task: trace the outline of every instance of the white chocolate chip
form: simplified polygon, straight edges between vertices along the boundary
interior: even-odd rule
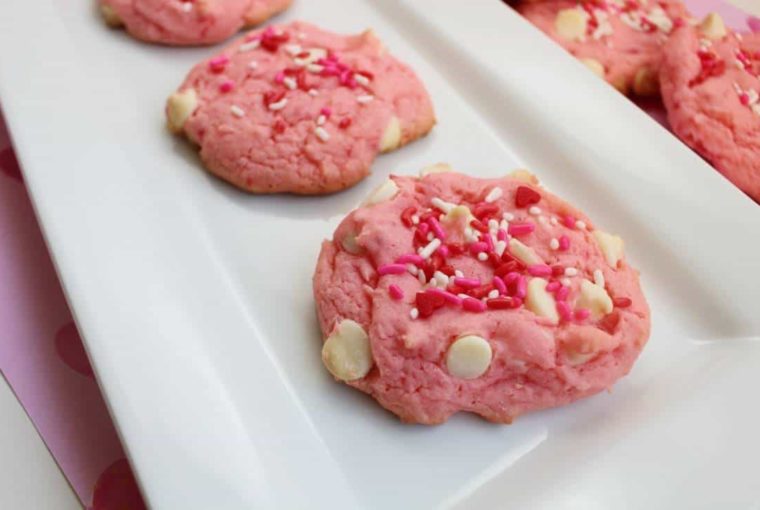
[[[597,352],[583,353],[572,351],[565,351],[568,363],[571,366],[576,366],[584,364],[593,358],[597,356]]]
[[[396,149],[399,145],[401,141],[401,127],[398,117],[393,116],[390,120],[385,129],[380,142],[380,152],[387,152]]]
[[[588,280],[584,279],[581,283],[580,291],[580,296],[576,303],[576,308],[588,308],[591,312],[591,317],[596,320],[611,312],[613,308],[612,300],[606,291],[604,287],[595,284]]]
[[[466,335],[460,337],[449,347],[446,360],[447,368],[448,372],[453,376],[460,379],[474,379],[479,377],[487,371],[490,365],[492,358],[492,350],[488,341],[479,336],[473,335]]]
[[[373,360],[368,336],[364,329],[359,324],[352,320],[347,319],[340,322],[324,343],[322,350],[322,361],[331,374],[340,380],[349,381],[362,378],[369,372],[373,365]]]
[[[525,264],[528,265],[542,264],[543,260],[536,254],[534,250],[521,242],[515,238],[510,238],[509,245],[510,254]]]
[[[536,176],[527,170],[523,169],[516,169],[508,174],[508,177],[530,184],[538,185],[538,180]]]
[[[419,175],[420,177],[424,177],[430,174],[452,172],[453,170],[448,164],[444,163],[435,163],[437,164],[430,165],[420,170]]]
[[[363,252],[363,248],[358,244],[357,239],[357,234],[354,232],[350,232],[345,235],[341,241],[341,245],[346,252],[356,255]]]
[[[108,6],[110,5],[101,4],[100,9],[101,14],[105,21],[107,25],[113,27],[117,27],[122,26],[123,22],[121,18],[112,7]]]
[[[190,88],[183,91],[172,94],[167,101],[167,117],[169,129],[174,132],[181,132],[186,121],[197,107],[198,101],[197,95],[194,89]]]
[[[375,189],[362,204],[364,206],[368,206],[392,199],[399,191],[397,184],[392,179],[388,179]]]
[[[542,278],[532,278],[529,282],[527,288],[527,292],[525,304],[526,308],[539,316],[547,318],[554,324],[558,323],[559,317],[556,307],[556,303],[554,297],[546,289],[547,281]]]
[[[656,96],[659,92],[659,80],[657,72],[646,66],[638,69],[633,80],[633,92],[640,96]]]
[[[558,13],[555,20],[555,29],[558,35],[564,39],[569,40],[584,40],[587,27],[587,14],[579,8],[562,9]]]
[[[603,78],[605,74],[605,70],[603,65],[598,60],[590,58],[581,58],[580,61],[589,69],[598,76]]]
[[[612,268],[616,268],[619,261],[623,258],[624,250],[624,240],[618,236],[599,230],[594,230],[593,235],[602,252],[607,262]]]
[[[727,32],[725,25],[720,15],[716,13],[709,13],[701,22],[699,25],[699,31],[706,37],[711,40],[716,40],[721,39],[726,36]]]

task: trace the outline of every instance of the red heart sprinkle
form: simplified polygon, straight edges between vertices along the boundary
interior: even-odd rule
[[[515,203],[518,208],[523,208],[537,203],[541,200],[541,195],[537,192],[531,188],[526,186],[519,186],[516,191],[515,199]]]

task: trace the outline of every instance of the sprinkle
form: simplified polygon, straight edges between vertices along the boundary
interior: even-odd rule
[[[361,95],[356,98],[356,101],[361,104],[367,104],[374,100],[374,96],[370,95]]]
[[[599,286],[604,287],[605,283],[605,279],[603,274],[601,270],[599,269],[595,269],[593,273],[593,275],[594,283]]]
[[[353,76],[354,80],[358,83],[363,86],[368,86],[370,82],[369,78],[361,74],[355,73]]]
[[[516,282],[519,278],[519,273],[515,272],[511,272],[507,274],[506,274],[504,278],[504,281],[508,284],[510,284]]]
[[[443,200],[437,197],[431,198],[431,204],[438,209],[446,213],[450,212],[455,206],[455,204],[443,201]]]
[[[553,225],[558,225],[558,221],[557,217],[554,217],[554,216],[550,218],[550,223]]]
[[[411,216],[412,223],[416,225],[419,224],[420,220],[419,216],[415,214]]]
[[[412,308],[409,314],[412,320],[416,320],[419,316],[419,312],[417,308]]]
[[[324,125],[326,122],[326,117],[323,115],[321,115],[317,118],[316,123],[319,127],[320,126]]]
[[[535,229],[535,224],[528,222],[523,223],[513,223],[509,225],[508,233],[512,236],[519,236],[526,235],[532,233]]]
[[[443,245],[439,248],[438,252],[443,258],[448,257],[449,253],[449,247],[445,245]]]
[[[425,261],[422,257],[416,254],[405,254],[397,257],[396,263],[403,264],[411,263],[412,264],[421,264]]]
[[[455,276],[460,278],[464,277],[464,273],[460,270],[455,270],[454,273]]]
[[[449,277],[445,274],[440,271],[435,271],[433,275],[433,279],[438,285],[439,286],[444,288],[448,286],[449,281]]]
[[[493,239],[490,234],[485,234],[480,237],[486,242],[487,248],[485,251],[490,252],[494,250],[494,244]]]
[[[456,296],[460,298],[461,299],[466,299],[470,297],[469,295],[462,293],[461,293]]]
[[[330,117],[332,113],[332,109],[328,107],[322,107],[320,110],[320,114],[328,118]]]
[[[497,232],[497,239],[500,241],[506,241],[508,236],[507,229],[503,228],[500,228]]]
[[[462,304],[462,298],[450,292],[437,288],[426,289],[426,293],[436,295],[441,297],[450,303],[458,306]]]
[[[254,70],[258,68],[258,63],[255,61],[250,61],[248,64],[248,68]]]
[[[574,315],[576,320],[579,321],[583,321],[587,319],[590,315],[590,310],[586,308],[580,308],[575,311]]]
[[[561,251],[565,251],[569,249],[570,245],[570,240],[566,235],[562,235],[559,239],[559,248]]]
[[[491,299],[499,297],[499,290],[496,289],[492,289],[487,295],[488,298]]]
[[[295,78],[288,76],[287,76],[282,79],[283,84],[290,90],[295,90],[297,87],[297,82]]]
[[[470,245],[470,251],[473,255],[477,255],[479,253],[486,251],[488,248],[488,244],[484,242],[477,242]]]
[[[487,307],[493,309],[505,309],[514,308],[515,301],[508,297],[497,297],[486,300]]]
[[[259,39],[255,39],[253,40],[242,44],[238,47],[238,51],[242,53],[250,51],[256,49],[260,46],[260,41]]]
[[[506,249],[508,243],[504,240],[498,240],[495,244],[494,250],[496,254],[500,257],[501,257]]]
[[[272,111],[282,110],[286,105],[288,101],[287,98],[284,98],[277,102],[271,103],[268,105],[268,109]]]
[[[479,300],[471,297],[467,297],[469,298],[464,299],[462,303],[462,308],[467,311],[476,312],[483,312],[486,308],[486,304]]]
[[[560,245],[559,241],[556,238],[552,238],[549,245],[551,250],[558,250]]]
[[[529,213],[530,214],[535,216],[539,215],[542,212],[540,208],[536,206],[531,206],[528,211]]]
[[[573,277],[577,275],[578,274],[578,270],[576,268],[572,267],[569,267],[565,268],[564,274],[569,277]]]
[[[570,215],[565,215],[562,220],[563,224],[568,228],[573,228],[575,225],[575,221],[576,221],[574,217]]]
[[[494,232],[498,230],[499,228],[499,223],[495,218],[494,220],[493,218],[488,220],[488,227],[490,231]]]
[[[427,259],[440,247],[441,243],[440,239],[435,238],[427,244],[424,248],[420,249],[419,254],[423,259]]]
[[[243,109],[236,105],[232,105],[230,108],[231,113],[235,116],[239,118],[243,117],[245,115],[245,111]]]
[[[519,275],[517,281],[515,296],[521,299],[524,299],[527,293],[527,280],[524,275]]]
[[[415,265],[408,263],[406,265],[407,270],[411,275],[416,276],[418,275],[418,269]]]
[[[389,286],[389,293],[392,299],[396,300],[400,300],[404,298],[404,293],[402,289],[397,285],[393,284]]]
[[[427,283],[426,277],[424,271],[420,270],[417,273],[417,275],[419,282],[423,285]]]
[[[552,271],[551,267],[545,264],[536,264],[528,266],[527,270],[530,275],[539,277],[548,276],[552,275]]]
[[[493,279],[493,283],[499,293],[503,294],[507,294],[507,289],[506,285],[502,279],[498,276],[494,276]]]
[[[428,219],[428,223],[429,223],[432,231],[438,239],[445,240],[446,235],[439,222],[434,218],[432,217]]]
[[[284,46],[285,51],[292,56],[296,56],[298,54],[302,52],[302,48],[300,45],[296,44],[291,44]]]
[[[632,305],[632,301],[630,298],[626,297],[617,297],[613,299],[613,305],[618,308],[626,308]]]
[[[395,275],[402,274],[406,272],[406,268],[404,264],[398,263],[393,264],[384,264],[378,267],[377,272],[379,276],[383,276],[391,274]]]
[[[477,278],[467,278],[463,277],[455,276],[454,280],[454,284],[465,289],[470,288],[474,288],[480,286],[480,280]]]
[[[329,140],[330,136],[328,132],[323,128],[323,127],[319,126],[314,129],[314,133],[322,142],[326,142]]]
[[[586,223],[581,220],[579,220],[575,222],[575,227],[580,230],[585,230],[586,228]]]
[[[433,241],[431,240],[435,237],[432,232],[429,232],[427,235],[426,239],[429,241]]]
[[[224,70],[225,66],[228,64],[230,59],[225,55],[221,55],[211,59],[208,63],[209,69],[213,72],[218,73]]]
[[[234,81],[230,80],[225,80],[220,84],[219,88],[220,92],[225,93],[229,92],[233,89],[235,84]]]
[[[498,187],[493,187],[486,196],[484,200],[485,202],[490,203],[491,203],[497,200],[503,196],[503,192],[502,188]]]
[[[571,311],[570,307],[567,302],[561,301],[556,302],[556,308],[561,320],[564,321],[570,321],[572,317]]]
[[[305,67],[308,72],[318,74],[322,72],[324,70],[324,66],[314,63],[310,63],[305,66]]]
[[[551,281],[545,286],[546,291],[550,292],[554,292],[558,290],[561,286],[560,282],[558,281]]]
[[[344,117],[346,118],[341,119],[338,125],[339,129],[345,129],[352,124],[352,119],[349,117]]]
[[[514,220],[514,216],[513,214],[509,212],[506,212],[502,214],[502,218],[507,221],[511,221]]]
[[[488,260],[488,256],[487,253],[483,252],[482,252],[477,255],[477,259],[480,261],[484,262]]]
[[[555,296],[556,300],[561,301],[562,301],[566,300],[569,294],[570,289],[569,286],[562,286],[556,291]]]
[[[564,286],[569,287],[571,286],[571,280],[568,278],[564,278],[560,279],[560,281]]]
[[[541,200],[541,195],[537,192],[531,188],[526,186],[519,186],[516,191],[515,198],[515,204],[517,208],[523,208],[537,203]]]

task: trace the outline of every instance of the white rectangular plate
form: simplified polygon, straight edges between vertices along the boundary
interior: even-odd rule
[[[599,508],[747,507],[760,500],[755,459],[760,455],[760,413],[754,404],[760,381],[760,209],[676,140],[498,1],[381,0],[300,0],[281,20],[302,18],[339,32],[357,32],[371,25],[394,53],[414,66],[432,94],[440,123],[426,139],[376,161],[373,176],[349,191],[326,197],[248,196],[203,173],[192,149],[165,131],[162,110],[165,98],[181,81],[192,64],[216,50],[146,46],[105,28],[87,2],[13,0],[5,6],[0,41],[0,95],[42,225],[101,383],[148,499],[155,509],[516,507]],[[352,389],[334,383],[322,368],[310,282],[320,242],[364,195],[391,172],[409,173],[438,160],[475,175],[498,176],[516,167],[530,167],[549,186],[626,239],[629,259],[640,269],[653,312],[653,335],[638,365],[613,391],[566,407],[521,417],[513,426],[496,426],[466,415],[438,427],[406,426]]]

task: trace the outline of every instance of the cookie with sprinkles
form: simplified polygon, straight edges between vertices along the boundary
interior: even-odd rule
[[[709,14],[697,27],[685,27],[676,31],[665,46],[663,65],[661,71],[662,94],[672,129],[678,137],[706,159],[726,177],[755,200],[760,202],[760,33],[737,34],[727,29],[719,15]]]
[[[440,164],[420,178],[393,176],[339,224],[331,240],[323,243],[312,283],[323,337],[322,360],[329,372],[338,380],[367,393],[406,422],[438,424],[460,410],[475,413],[493,422],[508,423],[525,412],[561,405],[606,389],[628,372],[647,341],[651,317],[635,271],[625,260],[622,239],[596,228],[583,213],[541,187],[527,171],[496,179],[481,179],[450,172]]]
[[[245,190],[260,193],[290,192],[300,194],[322,194],[344,189],[367,177],[376,154],[393,150],[426,134],[436,121],[428,92],[410,67],[390,55],[372,31],[350,36],[333,34],[301,21],[250,33],[214,57],[196,66],[176,93],[169,98],[166,109],[169,127],[199,145],[201,158],[210,172]]]
[[[519,3],[516,8],[522,15],[591,69],[622,92],[645,96],[658,95],[658,71],[662,54],[662,46],[674,27],[684,23],[687,18],[687,12],[681,0],[545,0]]]
[[[292,0],[99,0],[101,13],[107,24],[114,27],[124,27],[129,34],[138,39],[149,42],[171,45],[205,45],[220,42],[238,32],[241,28],[257,25],[289,7]]]

